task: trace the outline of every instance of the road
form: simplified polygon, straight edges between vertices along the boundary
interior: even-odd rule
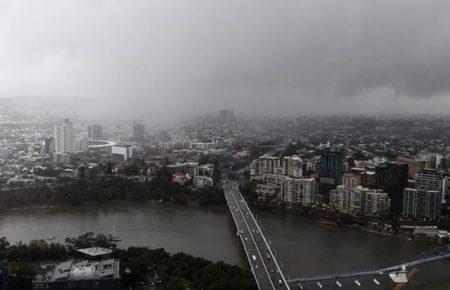
[[[237,182],[227,179],[223,179],[223,185],[224,191],[228,206],[231,213],[237,229],[237,233],[240,238],[246,253],[247,258],[259,289],[290,289],[268,243],[247,204],[238,190],[239,187]]]

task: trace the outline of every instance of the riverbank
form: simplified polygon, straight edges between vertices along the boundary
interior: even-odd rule
[[[18,207],[0,210],[0,214],[3,212],[8,212],[34,210],[67,210],[72,211],[76,209],[95,208],[99,209],[111,207],[112,208],[118,207],[123,208],[145,207],[157,209],[165,208],[168,209],[200,208],[212,210],[228,211],[225,205],[219,205],[201,206],[198,201],[192,201],[187,204],[180,204],[172,200],[168,200],[164,201],[160,200],[148,200],[139,202],[128,200],[111,200],[102,202],[90,201],[75,205],[69,205],[65,204],[59,205],[39,205]],[[257,211],[266,211],[281,217],[292,216],[297,216],[302,218],[306,221],[315,225],[325,227],[345,228],[347,229],[367,232],[373,234],[384,236],[401,238],[407,240],[414,240],[430,242],[435,244],[436,240],[427,238],[415,237],[409,234],[401,233],[389,233],[351,224],[340,224],[333,221],[323,220],[293,213],[287,213],[276,209],[260,208],[256,208]]]
[[[107,176],[102,178],[91,180],[77,180],[68,182],[63,179],[57,180],[50,184],[44,183],[38,184],[33,187],[21,186],[17,186],[13,188],[3,188],[0,198],[0,209],[34,206],[77,205],[94,201],[101,203],[113,200],[124,200],[140,202],[151,201],[171,201],[180,204],[185,204],[196,203],[207,206],[225,204],[225,200],[220,186],[215,186],[211,188],[196,188],[191,185],[182,185],[171,181],[171,174],[162,170],[159,174],[148,181],[142,182],[138,182],[117,176]]]
[[[120,276],[122,289],[128,289],[141,285],[154,286],[158,289],[233,289],[237,290],[242,289],[251,290],[256,289],[256,285],[250,272],[239,267],[220,262],[214,262],[199,258],[183,253],[170,254],[163,249],[150,249],[146,247],[130,247],[126,249],[118,249],[115,238],[109,235],[88,233],[75,237],[67,237],[64,244],[42,241],[33,241],[28,244],[12,245],[5,239],[0,239],[0,256],[6,259],[8,271],[10,275],[10,289],[32,290],[31,277],[42,274],[40,264],[52,261],[62,262],[69,260],[79,260],[87,258],[76,249],[98,247],[107,248],[113,250],[107,257],[120,260]]]
[[[383,236],[399,238],[409,241],[414,240],[429,242],[431,244],[443,245],[449,243],[448,238],[440,238],[437,236],[422,236],[413,234],[414,227],[407,230],[403,229],[397,220],[384,217],[354,216],[349,214],[332,211],[324,208],[303,206],[299,205],[288,207],[282,204],[273,204],[266,202],[262,202],[251,198],[247,200],[251,209],[263,212],[269,212],[283,217],[290,216],[295,216],[303,218],[309,222],[321,226],[335,228],[342,228],[370,233]],[[394,222],[398,223],[394,227]]]
[[[149,200],[139,202],[135,201],[127,200],[109,200],[107,201],[98,202],[96,201],[89,201],[74,205],[74,204],[45,205],[38,205],[22,206],[7,208],[0,209],[0,213],[3,212],[11,212],[20,210],[24,210],[43,209],[53,209],[60,208],[58,209],[73,208],[79,208],[97,206],[103,207],[104,206],[122,206],[126,207],[128,206],[132,207],[138,205],[164,205],[169,206],[192,207],[200,207],[199,202],[191,202],[187,204],[179,204],[173,201]]]
[[[202,207],[147,203],[120,203],[112,202],[103,205],[94,203],[82,206],[42,209],[22,209],[0,213],[0,234],[8,237],[12,244],[20,241],[27,242],[38,238],[55,237],[54,241],[64,243],[65,237],[78,235],[89,232],[112,234],[114,224],[116,233],[122,240],[118,245],[122,250],[132,246],[140,246],[152,248],[165,248],[167,252],[173,254],[181,252],[217,262],[222,261],[228,264],[246,267],[247,261],[242,258],[243,252],[232,220],[226,207]],[[255,211],[260,218],[260,224],[266,236],[270,240],[285,271],[292,277],[378,267],[390,266],[414,257],[434,247],[430,242],[419,241],[379,235],[367,232],[335,227],[320,226],[302,217]],[[429,283],[440,283],[445,286],[446,278],[439,274],[446,265],[443,261],[422,270],[420,279]],[[424,287],[411,287],[410,289],[424,289]],[[445,287],[431,289],[450,289]]]

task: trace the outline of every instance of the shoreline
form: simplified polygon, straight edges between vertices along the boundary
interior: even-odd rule
[[[90,201],[75,205],[66,204],[60,205],[38,205],[26,206],[2,209],[0,211],[0,217],[2,213],[31,210],[51,210],[68,208],[68,209],[96,207],[112,207],[116,206],[125,207],[149,207],[162,206],[171,208],[175,208],[220,209],[226,209],[226,205],[216,205],[202,206],[197,203],[199,202],[193,202],[186,204],[179,204],[173,201],[148,200],[144,202],[125,200],[111,200],[104,202]],[[277,216],[281,217],[285,216],[289,217],[298,217],[303,219],[309,223],[314,224],[320,227],[338,228],[342,228],[350,230],[356,230],[360,231],[392,238],[401,238],[409,241],[413,240],[430,242],[431,243],[437,243],[436,239],[415,237],[404,234],[397,234],[384,232],[362,227],[353,228],[348,225],[340,224],[333,222],[329,223],[319,219],[314,219],[314,218],[301,215],[291,214],[284,214],[274,209],[262,209],[256,208],[257,211],[269,212]]]
[[[152,207],[158,205],[177,208],[196,208],[209,209],[226,208],[226,205],[214,205],[202,206],[196,201],[185,204],[180,204],[173,201],[164,201],[162,202],[158,200],[147,200],[144,202],[140,201],[124,200],[115,199],[117,200],[110,200],[106,202],[88,201],[84,202],[80,204],[65,204],[57,205],[59,204],[47,205],[35,205],[25,206],[6,208],[0,208],[0,216],[2,213],[11,212],[29,210],[64,209],[69,208],[71,209],[87,207],[112,207],[116,206],[125,207],[137,207],[148,206]]]
[[[299,217],[303,219],[312,224],[322,227],[328,228],[343,229],[352,230],[374,234],[392,238],[400,238],[409,241],[415,240],[416,241],[427,242],[435,244],[439,242],[437,238],[431,238],[409,235],[406,233],[392,233],[380,231],[362,226],[353,227],[353,224],[347,224],[339,223],[332,221],[320,219],[313,216],[306,216],[293,213],[281,213],[278,209],[256,208],[256,210],[265,212],[269,212],[278,216],[292,216]]]

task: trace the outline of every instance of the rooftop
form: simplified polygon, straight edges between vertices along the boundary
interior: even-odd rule
[[[119,279],[119,259],[106,259],[108,260],[94,261],[85,260],[79,261],[68,261],[57,264],[41,265],[43,273],[35,277],[35,282],[47,282],[68,281],[89,280],[112,279]]]
[[[94,257],[99,256],[106,255],[112,253],[112,251],[111,250],[107,248],[97,247],[93,247],[89,248],[79,249],[78,252]]]

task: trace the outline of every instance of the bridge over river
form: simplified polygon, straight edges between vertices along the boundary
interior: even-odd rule
[[[222,183],[227,204],[237,229],[237,233],[242,243],[247,258],[256,282],[259,289],[291,289],[289,288],[303,289],[305,285],[312,286],[316,288],[324,288],[326,284],[323,281],[333,281],[334,286],[341,289],[345,283],[351,283],[358,288],[364,289],[364,286],[360,280],[363,277],[369,277],[372,284],[376,286],[381,286],[379,277],[384,276],[388,276],[391,280],[399,285],[407,283],[409,277],[408,272],[416,266],[422,264],[450,258],[450,248],[447,246],[435,249],[407,262],[389,267],[379,269],[361,270],[352,272],[334,273],[307,277],[293,278],[286,279],[284,274],[278,264],[270,246],[247,203],[239,191],[239,181],[223,176]]]

